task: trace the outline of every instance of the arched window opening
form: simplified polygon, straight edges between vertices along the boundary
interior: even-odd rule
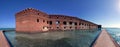
[[[72,28],[71,26],[70,29]]]
[[[56,21],[57,26],[59,23],[60,25],[60,21]]]
[[[42,21],[45,22],[45,20]]]
[[[65,26],[67,24],[65,20],[63,23]]]
[[[72,25],[72,22],[69,22],[70,25]]]
[[[63,28],[66,29],[66,27]]]
[[[49,24],[52,25],[52,21],[51,20]]]
[[[77,22],[75,22],[75,25],[77,25]]]
[[[39,22],[39,19],[37,19],[37,22]]]

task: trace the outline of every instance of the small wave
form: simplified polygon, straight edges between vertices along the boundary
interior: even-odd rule
[[[116,34],[116,36],[120,37],[120,34]]]
[[[120,46],[120,41],[118,41],[117,42]]]

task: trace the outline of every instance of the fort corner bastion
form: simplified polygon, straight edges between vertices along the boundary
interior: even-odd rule
[[[54,30],[75,30],[90,29],[96,29],[101,28],[101,25],[98,25],[89,21],[84,20],[76,17],[70,16],[60,15],[56,15],[52,14],[54,15],[50,15],[48,14],[33,8],[28,8],[26,9],[21,11],[15,14],[16,22],[16,32],[42,32]]]

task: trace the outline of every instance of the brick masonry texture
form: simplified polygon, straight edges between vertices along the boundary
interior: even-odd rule
[[[63,15],[58,15],[54,14],[50,15],[48,14],[33,8],[28,8],[26,9],[21,11],[15,14],[16,22],[16,31],[19,32],[42,32],[49,31],[53,30],[51,31],[56,30],[75,30],[90,29],[97,29],[99,25],[96,24],[89,21],[84,20],[76,17]]]

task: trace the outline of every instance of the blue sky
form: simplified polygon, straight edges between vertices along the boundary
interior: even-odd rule
[[[16,13],[26,8],[30,8],[28,7],[38,9],[41,11],[45,12],[49,14],[61,14],[65,15],[74,16],[90,21],[95,23],[100,24],[104,27],[120,27],[120,4],[119,0],[0,0],[0,28],[5,28],[14,27],[15,29],[15,13]]]

